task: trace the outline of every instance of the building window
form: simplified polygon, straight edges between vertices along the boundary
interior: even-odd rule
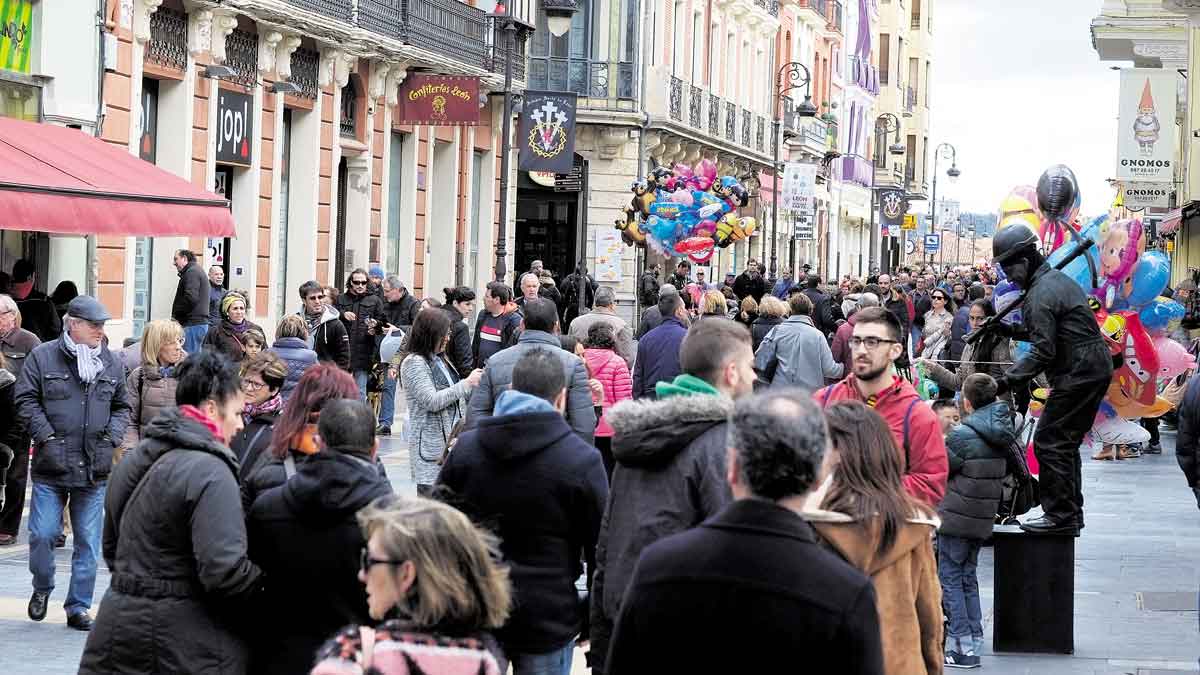
[[[480,204],[483,181],[482,175],[484,166],[485,156],[483,152],[475,151],[473,155],[471,181],[472,179],[470,210],[469,212],[470,224],[469,244],[470,268],[473,279],[479,279],[480,219]]]
[[[886,85],[889,83],[890,73],[890,35],[886,33],[880,33],[879,67],[879,85]]]
[[[693,14],[692,31],[692,71],[691,82],[696,85],[702,84],[706,57],[704,27],[704,19],[702,11]]]
[[[686,40],[687,22],[686,3],[680,0],[676,0],[673,7],[672,58],[672,75],[679,76],[682,67],[686,59]]]
[[[292,110],[284,108],[283,121],[280,172],[281,178],[279,223],[276,231],[277,251],[275,261],[276,317],[282,318],[286,312],[286,299],[291,297],[288,291],[287,274],[290,189],[290,145],[292,137]]]
[[[536,29],[532,36],[529,57],[529,87],[557,91],[571,91],[581,96],[595,96],[592,91],[602,92],[599,97],[607,96],[607,72],[594,72],[590,60],[592,55],[591,34],[591,3],[587,0],[580,0],[577,12],[573,15],[570,30],[558,38],[549,33],[545,11],[537,12]],[[630,74],[630,89],[632,89],[632,68]]]
[[[925,80],[924,101],[924,105],[927,109],[930,105],[931,73],[931,63],[926,60],[925,69]]]
[[[401,223],[403,199],[404,149],[406,135],[393,132],[390,137],[390,158],[388,196],[388,217],[384,261],[385,269],[398,274],[406,273],[408,270],[400,270]]]
[[[355,137],[356,133],[356,102],[357,96],[354,78],[353,77],[348,80],[341,93],[340,132],[342,136],[349,137]]]

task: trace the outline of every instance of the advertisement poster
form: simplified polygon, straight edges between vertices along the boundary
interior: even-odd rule
[[[1122,69],[1120,87],[1116,178],[1124,180],[1150,182],[1172,182],[1174,178],[1176,135],[1177,86],[1180,75],[1172,69]]]
[[[602,228],[596,231],[596,246],[595,277],[598,282],[617,283],[621,281],[621,270],[622,256],[625,246],[622,240],[620,231],[611,228]]]
[[[811,214],[813,206],[817,169],[815,164],[795,162],[790,162],[785,165],[781,189],[781,208],[800,214]]]

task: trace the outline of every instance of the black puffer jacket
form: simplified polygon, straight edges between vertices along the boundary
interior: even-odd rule
[[[209,324],[210,298],[211,286],[206,274],[196,262],[191,262],[182,270],[178,272],[179,280],[172,306],[172,317],[184,327]]]
[[[247,558],[247,540],[236,480],[237,462],[230,450],[218,442],[205,427],[174,409],[163,412],[148,425],[143,443],[123,457],[109,481],[104,519],[103,557],[112,574],[112,583],[103,600],[81,660],[79,673],[246,673],[249,655],[236,618],[245,617],[260,589],[261,571]]]
[[[982,540],[990,536],[1003,490],[1002,481],[1007,471],[1007,446],[1016,440],[1016,434],[1010,404],[1005,401],[996,401],[972,413],[962,423],[951,430],[946,442],[949,467],[949,478],[945,495],[939,506],[939,515],[942,521],[938,533],[969,539]]]
[[[362,295],[355,295],[351,293],[344,293],[337,299],[337,309],[341,314],[342,322],[348,334],[350,347],[349,362],[350,371],[370,370],[377,360],[377,352],[375,336],[370,333],[366,322],[368,318],[382,322],[386,320],[384,303],[378,295],[369,292]],[[347,312],[354,313],[355,319],[351,322],[346,316]]]
[[[1198,507],[1200,507],[1200,377],[1193,376],[1189,382],[1182,401],[1178,409],[1178,433],[1176,443],[1177,462],[1184,474],[1185,480],[1195,495]]]
[[[445,359],[455,370],[460,378],[465,378],[474,369],[471,328],[465,322],[460,312],[451,305],[441,307],[451,321],[450,341],[445,351]]]
[[[609,501],[601,526],[591,598],[591,654],[594,672],[602,673],[620,603],[642,551],[655,541],[698,525],[733,500],[725,475],[727,420],[734,404],[729,398],[714,395],[672,396],[656,401],[624,401],[609,410],[606,418],[614,430],[613,453],[617,463],[612,478]]]
[[[230,441],[230,448],[239,462],[238,483],[244,482],[251,474],[270,460],[269,449],[273,435],[273,427],[278,418],[278,413],[264,413],[253,418]]]
[[[769,332],[784,321],[782,317],[763,315],[756,317],[750,327],[752,338],[752,345],[753,351],[757,352],[759,346]]]
[[[421,309],[421,304],[410,292],[406,291],[404,295],[398,302],[384,302],[384,316],[388,324],[401,328],[406,333],[410,332],[417,315]]]
[[[313,666],[313,655],[328,637],[348,623],[370,624],[365,588],[358,580],[359,554],[365,544],[355,514],[376,499],[393,493],[389,482],[381,476],[371,461],[336,452],[320,452],[298,466],[296,474],[283,485],[261,494],[248,515],[251,558],[269,578],[263,603],[274,615],[288,620],[265,622],[251,639],[252,673],[281,674],[305,673]]]

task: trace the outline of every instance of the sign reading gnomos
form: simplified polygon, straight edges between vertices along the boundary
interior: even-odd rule
[[[252,156],[252,147],[250,141],[253,136],[253,98],[249,95],[220,89],[218,93],[217,120],[216,161],[250,166]]]
[[[481,125],[479,83],[478,77],[417,74],[409,74],[401,86],[397,114],[399,123],[439,126]]]
[[[1177,81],[1180,75],[1173,70],[1155,69],[1123,69],[1121,73],[1121,85],[1120,89],[1116,177],[1123,180],[1149,182],[1172,182],[1174,178],[1174,161],[1176,142]]]

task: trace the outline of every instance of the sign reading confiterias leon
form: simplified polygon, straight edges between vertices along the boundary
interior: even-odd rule
[[[401,86],[397,111],[399,123],[444,126],[480,125],[480,111],[479,78],[475,77],[417,74],[410,74]]]

